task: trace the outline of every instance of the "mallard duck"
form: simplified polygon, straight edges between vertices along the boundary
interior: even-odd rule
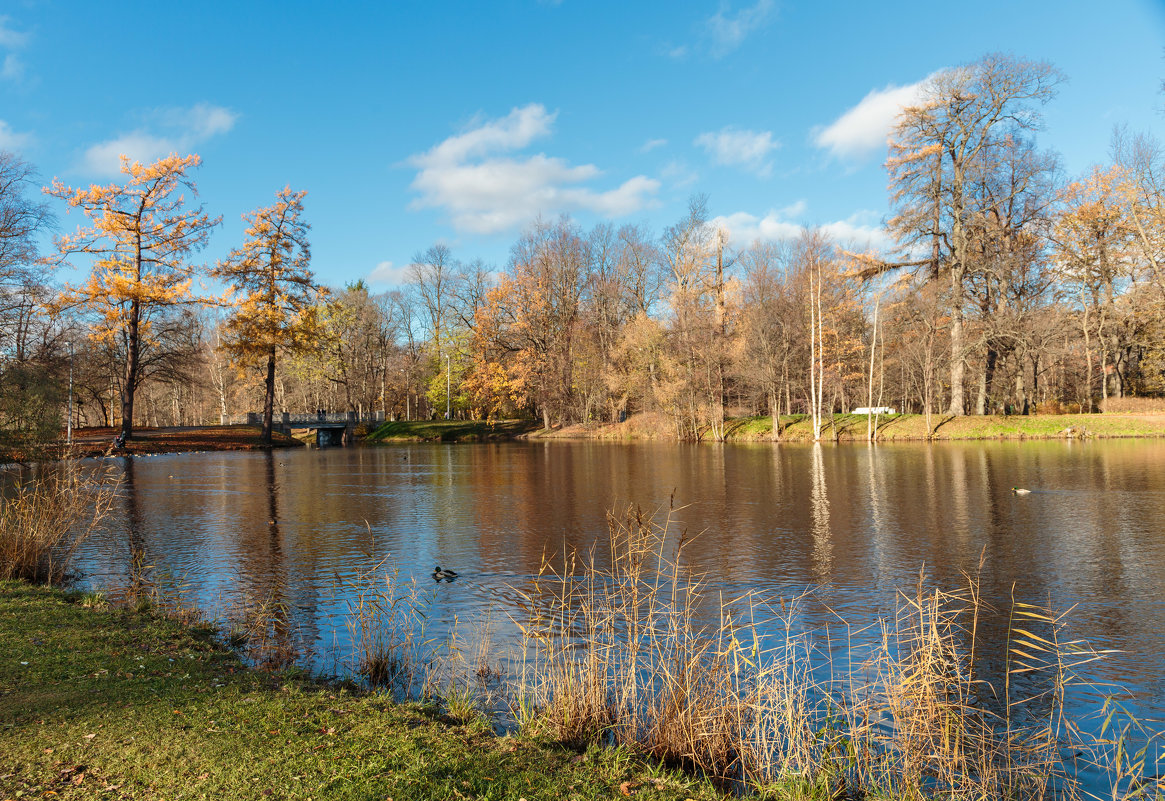
[[[433,578],[437,581],[445,580],[450,581],[458,577],[458,573],[454,571],[446,569],[442,569],[439,565],[435,565],[433,572]]]
[[[1016,487],[1012,487],[1011,490],[1013,494],[1022,495],[1030,494],[1032,490],[1023,488]]]

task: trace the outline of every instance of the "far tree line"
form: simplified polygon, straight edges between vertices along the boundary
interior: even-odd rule
[[[375,295],[363,281],[328,289],[313,276],[303,192],[286,188],[248,215],[244,239],[200,276],[193,260],[220,221],[195,204],[197,156],[169,156],[147,166],[123,160],[123,183],[75,189],[54,181],[44,192],[81,211],[88,222],[41,254],[37,247],[56,217],[30,165],[11,153],[0,153],[0,425],[10,445],[59,435],[69,380],[73,383],[73,424],[117,426],[128,438],[136,426],[210,424],[239,411],[262,411],[268,438],[276,410],[338,410],[414,419],[445,414],[480,419],[526,416],[549,426],[619,420],[637,414],[684,439],[722,438],[729,416],[771,414],[776,438],[782,415],[810,414],[819,437],[832,414],[872,405],[928,415],[1094,411],[1165,393],[1165,150],[1150,136],[1117,130],[1108,157],[1081,175],[1065,176],[1055,153],[1039,148],[1040,108],[1052,100],[1061,75],[1052,66],[997,54],[932,77],[917,105],[902,110],[890,139],[891,252],[876,252],[810,228],[792,240],[741,245],[715,224],[705,197],[693,197],[684,216],[658,233],[638,225],[582,227],[569,217],[533,222],[514,243],[505,266],[458,258],[444,243],[415,254],[402,288]],[[55,283],[53,269],[67,260],[88,275],[80,283]],[[226,287],[225,296],[200,296],[206,277]]]

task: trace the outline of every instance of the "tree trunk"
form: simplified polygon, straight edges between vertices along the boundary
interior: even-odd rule
[[[989,400],[992,394],[994,377],[998,360],[998,350],[989,344],[986,354],[983,371],[980,377],[976,414],[983,415],[988,414]]]
[[[276,351],[273,345],[268,352],[267,371],[265,383],[265,393],[261,442],[265,444],[272,444],[272,428],[275,380]]]
[[[125,378],[121,390],[122,419],[121,424],[121,434],[125,440],[131,439],[133,435],[134,398],[139,367],[140,331],[140,304],[135,301],[132,305],[127,330],[127,354]]]
[[[964,391],[963,387],[965,372],[963,318],[962,282],[956,271],[952,273],[952,288],[953,292],[951,322],[951,333],[950,398],[949,414],[961,416],[965,414]]]

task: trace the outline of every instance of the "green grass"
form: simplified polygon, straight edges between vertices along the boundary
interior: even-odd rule
[[[1103,414],[1062,415],[962,416],[932,415],[931,422],[934,440],[1036,439],[1078,437],[1165,437],[1165,415]],[[925,440],[927,436],[926,418],[922,415],[904,414],[880,417],[878,423],[878,441],[900,441]],[[827,417],[821,430],[823,440],[864,441],[868,432],[866,415],[848,415],[836,414],[831,425]],[[726,424],[726,439],[740,441],[770,440],[772,428],[770,416],[730,419]],[[781,441],[812,441],[812,419],[805,415],[781,416]]]
[[[519,435],[536,430],[541,426],[538,422],[530,420],[508,420],[489,423],[483,421],[433,420],[429,421],[389,421],[382,424],[367,436],[366,441],[372,442],[413,441],[466,442],[512,439]]]
[[[931,416],[932,440],[948,440],[1047,439],[1076,437],[1165,437],[1165,414],[1110,413],[1092,414],[984,416],[970,415],[958,417],[936,414]],[[385,423],[367,438],[372,441],[476,441],[525,437],[561,439],[640,440],[675,440],[675,430],[656,419],[643,422],[652,416],[636,415],[623,424],[589,423],[546,432],[535,421],[509,421],[493,424],[465,421],[422,421]],[[925,415],[901,414],[878,417],[878,441],[925,441],[929,437]],[[730,418],[724,423],[726,441],[772,441],[772,418],[767,415]],[[822,422],[822,441],[866,441],[868,420],[865,415],[835,414],[831,423],[828,417]],[[780,416],[780,440],[787,442],[812,442],[812,421],[809,415],[797,414]]]
[[[618,798],[630,792],[641,799],[721,798],[710,785],[651,766],[620,749],[591,748],[583,754],[524,737],[496,736],[480,718],[463,725],[445,714],[439,705],[399,705],[384,696],[313,680],[296,671],[265,673],[245,669],[234,654],[220,646],[209,628],[185,627],[155,615],[82,603],[85,597],[11,581],[0,586],[0,798],[135,799],[421,799]]]

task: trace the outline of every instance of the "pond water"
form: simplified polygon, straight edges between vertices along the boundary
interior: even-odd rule
[[[894,610],[898,591],[915,587],[923,570],[927,586],[956,589],[965,585],[965,575],[979,573],[983,600],[1003,610],[1015,599],[1070,611],[1071,631],[1099,648],[1121,651],[1087,670],[1089,679],[1121,685],[1141,713],[1165,719],[1165,441],[1127,441],[809,446],[632,444],[574,442],[447,445],[422,444],[346,449],[170,455],[107,462],[122,481],[116,514],[105,531],[86,542],[78,565],[93,586],[115,587],[128,582],[132,550],[157,573],[173,577],[204,609],[221,610],[248,597],[270,599],[287,606],[291,625],[313,650],[318,667],[342,670],[344,589],[360,573],[386,559],[405,577],[417,576],[433,594],[432,634],[492,607],[502,621],[547,554],[607,543],[606,512],[633,503],[665,512],[674,497],[676,527],[695,535],[683,557],[717,591],[735,594],[757,587],[790,598],[807,592],[805,626],[845,620],[859,626]],[[433,584],[431,574],[436,563],[461,573],[457,582]],[[1012,494],[1013,485],[1032,489],[1029,495]]]

